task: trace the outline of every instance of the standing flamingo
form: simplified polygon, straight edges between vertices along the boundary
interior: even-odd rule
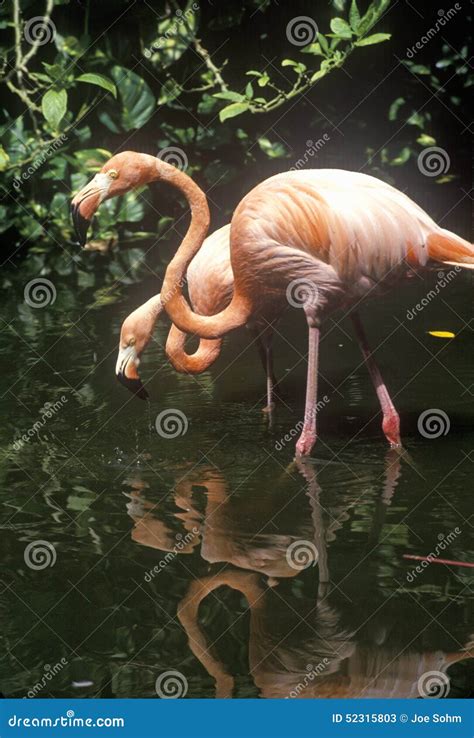
[[[166,271],[162,293],[167,296],[164,306],[174,324],[182,331],[207,339],[215,339],[248,322],[251,317],[271,324],[286,306],[289,289],[305,294],[303,306],[308,326],[308,372],[303,429],[296,445],[297,455],[309,455],[316,440],[316,415],[318,352],[321,322],[330,312],[341,307],[355,309],[361,300],[397,284],[406,276],[407,268],[427,269],[436,262],[474,268],[474,248],[470,243],[437,225],[430,216],[404,194],[374,177],[350,171],[325,169],[287,172],[273,176],[256,186],[238,205],[231,222],[230,246],[234,285],[232,300],[224,310],[212,316],[199,315],[191,309],[181,290],[186,270],[205,239],[209,227],[210,217],[206,196],[188,175],[163,161],[145,154],[122,152],[112,158],[72,202],[72,211],[80,242],[84,244],[90,219],[102,200],[156,180],[168,182],[182,192],[190,205],[192,217],[187,233]],[[372,356],[359,319],[355,316],[355,326],[382,409],[384,433],[392,446],[400,446],[399,417]]]
[[[230,262],[230,224],[219,229],[205,239],[202,247],[189,266],[186,278],[192,305],[197,312],[204,315],[211,315],[227,306],[231,300],[233,289],[233,274]],[[143,351],[151,340],[157,319],[163,310],[163,299],[161,294],[157,294],[135,310],[124,321],[121,328],[118,359],[116,365],[116,375],[120,382],[139,397],[146,398],[147,394],[137,371]],[[192,355],[185,352],[185,334],[172,324],[166,344],[166,353],[175,369],[181,373],[198,374],[206,371],[216,359],[221,351],[222,339],[201,339],[197,350]],[[273,367],[272,342],[272,328],[264,324],[254,324],[250,321],[248,326],[253,333],[266,374],[267,404],[263,411],[270,412],[274,405],[274,397],[275,379]]]

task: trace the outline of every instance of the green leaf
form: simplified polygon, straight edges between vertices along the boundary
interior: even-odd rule
[[[396,120],[400,107],[406,102],[404,97],[399,97],[395,100],[394,100],[389,109],[388,117],[390,121]]]
[[[359,46],[366,46],[380,43],[387,40],[391,39],[391,34],[385,33],[377,33],[362,39],[355,41],[354,45]]]
[[[360,15],[357,4],[356,0],[352,0],[352,1],[349,13],[349,21],[352,28],[356,33],[360,22]]]
[[[144,206],[143,202],[139,197],[138,193],[134,192],[128,192],[124,197],[120,207],[116,216],[117,222],[138,222],[144,217]]]
[[[55,131],[59,125],[67,110],[67,104],[68,98],[66,90],[55,91],[51,89],[46,92],[42,99],[42,111],[45,118]]]
[[[226,100],[233,102],[241,102],[245,100],[245,96],[239,93],[231,91],[223,91],[225,92],[214,93],[213,96],[214,98]]]
[[[76,81],[83,82],[95,85],[100,87],[106,90],[112,94],[116,99],[117,95],[117,90],[115,84],[108,78],[103,75],[95,73],[84,73],[78,77]]]
[[[257,82],[258,86],[262,88],[266,86],[270,79],[269,75],[265,72],[260,77]]]
[[[410,157],[411,153],[411,149],[408,147],[404,147],[400,152],[397,157],[393,159],[390,163],[394,166],[400,166],[408,161]]]
[[[155,98],[149,86],[141,77],[130,70],[119,66],[114,66],[112,70],[112,76],[117,86],[122,105],[121,118],[121,126],[126,131],[142,128],[152,115],[155,109]]]
[[[312,75],[311,80],[312,83],[325,76],[326,76],[327,72],[325,70],[321,69],[317,71]]]
[[[9,161],[9,157],[7,153],[4,149],[3,146],[0,146],[0,171],[4,171],[8,165]]]
[[[284,59],[283,61],[282,59],[281,66],[284,67],[289,66],[293,66],[293,67],[297,66],[298,62],[295,61],[290,59]]]
[[[236,102],[222,109],[219,114],[219,118],[222,123],[229,118],[235,117],[247,111],[249,107],[249,103],[243,102]]]
[[[436,145],[436,139],[429,135],[424,133],[423,133],[416,139],[418,143],[425,147],[429,146],[433,146]]]
[[[330,23],[330,27],[334,34],[341,38],[346,39],[350,39],[352,36],[352,31],[348,23],[344,19],[337,17],[332,18]]]
[[[329,52],[329,46],[327,40],[325,36],[319,33],[318,33],[317,37],[321,47],[323,53],[327,55]]]
[[[271,142],[267,137],[263,136],[258,139],[258,143],[262,151],[270,158],[281,158],[287,156],[287,151],[284,145],[280,142]]]
[[[252,82],[249,82],[246,87],[245,92],[246,96],[248,99],[252,99],[254,94],[253,87],[251,83]]]

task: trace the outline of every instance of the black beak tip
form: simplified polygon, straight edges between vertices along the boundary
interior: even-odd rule
[[[118,372],[117,377],[118,381],[132,393],[138,397],[143,400],[147,400],[149,398],[149,394],[142,383],[140,379],[130,379],[123,374]]]
[[[74,226],[79,245],[82,247],[84,247],[87,241],[87,235],[90,221],[82,216],[79,210],[79,205],[75,204],[71,206],[71,213]]]

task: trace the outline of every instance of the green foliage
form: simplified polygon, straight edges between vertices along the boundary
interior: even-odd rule
[[[232,101],[221,109],[219,115],[221,122],[245,113],[267,113],[280,107],[296,96],[306,92],[317,82],[325,77],[333,70],[341,67],[356,47],[378,44],[391,38],[389,33],[380,33],[366,36],[388,7],[390,0],[372,0],[364,16],[360,15],[356,0],[352,0],[348,20],[337,16],[330,20],[330,34],[317,33],[317,40],[302,48],[301,52],[316,57],[323,57],[318,69],[310,69],[306,63],[288,57],[281,61],[281,67],[290,67],[295,75],[294,83],[286,90],[280,88],[268,71],[249,70],[247,74],[255,78],[259,87],[269,91],[267,96],[254,97],[253,87],[247,87],[244,94],[229,89],[220,73],[216,75],[214,70],[214,81],[221,87],[221,91],[213,94],[214,99]],[[338,48],[342,42],[342,48]]]
[[[406,86],[403,96],[396,97],[389,106],[387,117],[396,126],[398,131],[403,123],[404,137],[391,147],[384,146],[376,157],[380,166],[401,166],[412,159],[416,160],[424,148],[438,145],[434,130],[435,124],[431,110],[419,104],[419,81],[423,80],[423,85],[432,96],[443,102],[446,109],[460,108],[463,91],[474,85],[474,74],[468,64],[468,45],[457,51],[447,44],[443,42],[432,63],[421,63],[406,58],[404,65],[410,74],[410,84]],[[456,178],[453,173],[446,173],[435,179],[437,184],[445,184]],[[450,81],[449,90],[445,80]],[[369,148],[368,153],[371,158],[372,153]]]

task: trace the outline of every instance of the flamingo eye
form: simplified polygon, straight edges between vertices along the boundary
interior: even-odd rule
[[[131,337],[129,340],[128,345],[131,346],[135,345],[135,341],[136,342],[134,337]]]
[[[114,169],[112,169],[107,172],[108,176],[112,179],[117,179],[119,175],[118,171]]]

